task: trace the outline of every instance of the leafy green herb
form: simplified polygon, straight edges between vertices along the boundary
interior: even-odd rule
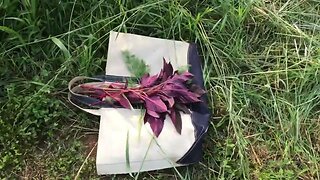
[[[146,65],[144,61],[128,51],[123,51],[122,54],[127,67],[131,74],[135,77],[140,78],[144,75],[150,72],[150,69],[148,65]]]
[[[190,67],[189,63],[188,65],[186,65],[178,67],[177,71],[178,71],[179,74],[181,74],[188,71]]]

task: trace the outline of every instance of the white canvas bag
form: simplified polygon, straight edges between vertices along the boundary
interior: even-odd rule
[[[100,124],[96,162],[97,170],[98,174],[117,174],[147,171],[179,166],[193,163],[199,159],[198,157],[192,158],[188,161],[187,155],[194,148],[199,149],[199,143],[194,143],[202,140],[202,135],[207,131],[207,123],[203,124],[199,131],[193,122],[198,113],[186,114],[181,113],[182,121],[182,131],[179,135],[168,115],[166,118],[163,129],[159,137],[155,137],[148,123],[144,124],[142,111],[139,109],[132,110],[121,108],[82,109],[92,114],[100,116]],[[126,50],[144,60],[147,65],[149,65],[151,75],[159,73],[162,67],[163,58],[171,62],[174,69],[188,65],[188,53],[190,50],[190,44],[185,42],[161,39],[125,33],[110,32],[109,45],[106,71],[106,75],[127,76],[131,75],[123,61],[122,52]],[[75,95],[76,87],[72,87],[76,81],[83,79],[83,77],[73,79],[69,84],[71,95]],[[184,157],[186,157],[184,162],[176,163]],[[209,121],[206,118],[204,122]]]

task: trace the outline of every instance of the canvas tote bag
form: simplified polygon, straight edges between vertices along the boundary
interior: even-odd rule
[[[126,33],[121,33],[110,31],[108,54],[106,69],[106,75],[92,78],[82,77],[77,77],[69,82],[69,98],[72,103],[83,110],[94,115],[100,116],[100,123],[96,161],[97,173],[101,175],[104,174],[118,174],[147,171],[167,168],[191,164],[200,161],[202,154],[202,145],[203,137],[206,132],[208,127],[209,113],[206,100],[206,95],[202,95],[202,102],[194,105],[190,109],[192,114],[185,114],[181,113],[182,123],[182,131],[179,135],[168,115],[165,120],[163,129],[159,136],[155,137],[148,123],[144,124],[142,111],[138,109],[131,110],[122,108],[101,107],[97,108],[92,106],[96,100],[92,98],[77,94],[77,84],[85,79],[90,79],[97,82],[124,82],[126,77],[131,76],[122,57],[122,52],[127,51],[144,60],[146,64],[150,66],[150,75],[158,74],[162,68],[163,58],[171,62],[174,69],[189,66],[189,70],[194,76],[193,82],[203,88],[203,82],[202,73],[199,56],[195,45],[180,41],[168,40]]]

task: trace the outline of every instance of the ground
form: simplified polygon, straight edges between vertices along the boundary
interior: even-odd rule
[[[71,179],[75,178],[90,179],[100,178],[111,179],[199,179],[320,179],[320,61],[320,0],[230,0],[226,1],[218,0],[205,1],[197,0],[120,0],[116,1],[92,0],[39,1],[35,0],[1,0],[0,5],[0,78],[0,177],[23,178],[56,178]],[[203,64],[205,84],[209,97],[209,103],[212,114],[209,130],[204,143],[204,155],[201,163],[187,167],[146,173],[142,173],[137,177],[128,175],[100,177],[96,175],[94,153],[95,143],[98,131],[99,119],[72,107],[67,99],[67,83],[72,77],[82,75],[91,76],[104,73],[108,44],[108,34],[110,30],[133,33],[155,37],[195,42],[198,46]]]

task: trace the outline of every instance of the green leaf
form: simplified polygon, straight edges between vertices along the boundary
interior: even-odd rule
[[[58,39],[54,37],[51,38],[51,39],[60,49],[63,53],[66,59],[69,59],[71,56],[70,52],[69,52],[63,43]]]
[[[19,33],[12,29],[5,26],[0,26],[0,31],[2,31],[12,35],[18,38],[21,43],[24,44],[25,43],[23,39]]]
[[[148,65],[146,65],[144,61],[131,53],[128,51],[122,51],[122,54],[127,67],[130,73],[135,77],[140,78],[144,75],[150,72],[150,69]]]
[[[179,74],[181,74],[188,71],[189,70],[191,65],[187,64],[189,65],[186,65],[178,67],[178,68],[177,70]]]

